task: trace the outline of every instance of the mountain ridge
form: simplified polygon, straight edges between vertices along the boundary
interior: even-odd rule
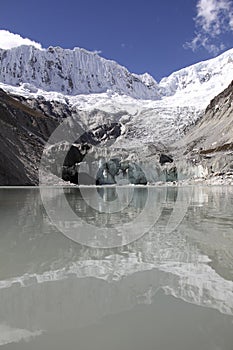
[[[76,96],[82,94],[100,94],[109,91],[137,99],[148,100],[160,100],[164,98],[178,94],[190,95],[192,91],[200,89],[202,92],[214,89],[211,99],[229,85],[230,81],[229,77],[233,72],[233,49],[228,50],[217,57],[183,68],[161,79],[159,83],[148,73],[140,74],[131,73],[128,69],[113,60],[109,60],[99,56],[96,52],[92,52],[82,48],[66,49],[59,47],[50,47],[46,49],[41,49],[31,45],[21,45],[10,49],[0,49],[0,83],[15,87],[24,86],[33,93],[40,89],[46,92],[55,92],[70,96]]]
[[[143,76],[130,73],[126,68],[121,66],[114,61],[107,60],[96,54],[83,49],[76,48],[72,50],[50,47],[45,50],[38,49],[33,46],[24,45],[6,50],[0,48],[0,82],[14,86],[18,86],[25,83],[30,84],[36,88],[40,88],[46,91],[54,91],[69,95],[75,95],[85,93],[101,93],[110,90],[128,95],[137,98],[160,98],[156,89],[156,82],[151,79],[150,85],[143,82]]]
[[[14,165],[21,170],[25,167],[24,183],[38,184],[37,171],[40,157],[46,142],[53,131],[64,119],[71,116],[72,122],[88,134],[99,135],[99,142],[104,144],[106,139],[111,138],[114,144],[109,150],[110,157],[118,158],[117,166],[132,173],[136,184],[140,171],[132,163],[145,164],[150,174],[148,181],[152,183],[166,178],[166,172],[172,171],[168,178],[176,178],[177,172],[172,164],[170,169],[160,168],[159,154],[170,150],[181,139],[182,151],[190,144],[185,135],[190,135],[189,130],[195,129],[198,137],[198,131],[195,127],[201,119],[209,102],[231,83],[233,76],[233,49],[229,50],[217,57],[182,69],[164,78],[158,83],[147,73],[140,75],[132,73],[114,61],[107,60],[92,52],[77,48],[73,50],[58,48],[39,49],[29,45],[23,45],[7,49],[0,49],[0,86],[3,90],[0,97],[0,106],[2,110],[0,121],[2,128],[0,132],[1,143],[0,152],[4,155],[9,154],[10,163],[3,160],[3,182],[20,184],[21,174],[17,173],[17,179],[6,182],[12,176]],[[90,145],[95,165],[96,167],[102,155]],[[82,161],[80,151],[75,145],[75,151],[74,164]],[[28,160],[27,152],[32,152],[35,161]],[[33,143],[37,151],[36,155],[31,148]],[[39,112],[43,117],[40,122],[37,116]],[[67,148],[67,153],[72,145],[62,145]],[[35,129],[34,124],[40,131],[39,136]],[[74,172],[73,165],[67,171]],[[185,167],[190,167],[189,158]],[[12,141],[7,149],[8,140]],[[177,150],[174,155],[176,161]],[[188,157],[192,159],[191,153]]]

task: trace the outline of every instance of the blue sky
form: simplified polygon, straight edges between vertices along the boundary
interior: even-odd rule
[[[42,0],[38,1],[28,0],[12,0],[2,2],[0,12],[0,23],[1,29],[5,29],[41,43],[43,47],[54,46],[60,46],[65,48],[82,47],[92,51],[97,50],[105,58],[112,59],[125,66],[132,72],[141,73],[148,72],[158,80],[174,71],[202,60],[210,58],[233,46],[233,0],[137,0],[88,0],[84,1],[76,0],[57,1],[53,0]]]

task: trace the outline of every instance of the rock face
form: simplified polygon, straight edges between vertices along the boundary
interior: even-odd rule
[[[14,99],[1,90],[0,93],[0,185],[34,185],[38,184],[38,167],[44,144],[48,137],[58,124],[58,120],[55,118],[49,118],[40,111],[31,108]]]
[[[161,165],[163,165],[167,163],[172,163],[173,161],[172,157],[165,154],[161,154],[160,157],[159,161]]]
[[[233,172],[233,81],[226,89],[212,100],[206,109],[204,116],[198,121],[194,127],[190,129],[182,140],[176,143],[173,150],[178,154],[176,158],[183,158],[183,161],[193,167],[194,166],[202,168],[203,176],[207,176],[208,174]]]

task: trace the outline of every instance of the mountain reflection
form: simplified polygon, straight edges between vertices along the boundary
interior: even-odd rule
[[[223,314],[233,315],[233,226],[232,217],[233,189],[228,187],[199,187],[185,189],[181,195],[178,188],[147,188],[133,189],[101,188],[96,192],[105,203],[119,202],[127,205],[123,211],[107,212],[95,207],[98,203],[92,189],[85,189],[85,195],[89,200],[83,201],[82,194],[78,188],[65,189],[66,198],[73,210],[90,223],[113,226],[118,222],[129,222],[142,211],[149,195],[154,199],[155,205],[162,198],[161,214],[154,226],[143,236],[131,244],[116,248],[106,249],[95,249],[73,242],[60,233],[51,223],[43,207],[38,189],[0,189],[0,322],[16,328],[27,329],[32,332],[42,329],[49,329],[69,327],[74,321],[78,328],[91,323],[107,315],[134,308],[138,304],[150,304],[159,289],[189,303],[219,310]],[[172,231],[167,229],[167,224],[172,222],[172,213],[179,216],[182,208],[177,203],[179,198],[186,198],[188,192],[189,196],[188,206],[179,225]],[[63,203],[59,192],[53,189],[48,189],[48,201],[63,207]],[[49,307],[50,317],[46,316]],[[59,319],[56,325],[53,319]]]

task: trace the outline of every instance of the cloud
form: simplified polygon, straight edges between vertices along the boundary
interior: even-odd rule
[[[0,48],[5,49],[9,49],[23,45],[31,45],[37,48],[38,49],[42,49],[42,48],[41,44],[38,43],[27,38],[23,38],[19,35],[18,34],[14,34],[6,30],[0,30]]]
[[[221,35],[222,35],[228,32],[233,32],[233,4],[232,0],[198,0],[196,6],[197,14],[194,19],[196,28],[195,36],[190,42],[186,42],[184,46],[185,48],[189,48],[194,51],[201,47],[205,49],[212,54],[217,55],[221,51],[225,49],[225,46],[223,42],[221,42]]]
[[[102,50],[96,50],[92,51],[93,53],[98,55],[102,54]]]
[[[124,42],[120,44],[120,47],[123,49],[132,49],[133,48],[133,44],[128,43],[130,44],[127,43],[124,43]]]

